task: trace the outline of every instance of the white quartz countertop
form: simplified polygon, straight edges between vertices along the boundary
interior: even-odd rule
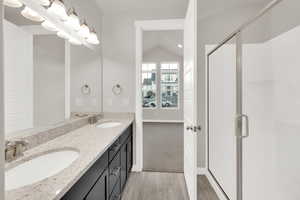
[[[98,128],[94,125],[88,125],[66,134],[48,142],[27,151],[23,157],[6,166],[9,167],[17,163],[24,162],[35,156],[41,155],[50,151],[73,149],[79,151],[80,154],[78,159],[73,162],[70,166],[59,173],[53,176],[36,183],[29,185],[10,191],[6,191],[5,200],[59,200],[80,178],[102,155],[117,139],[122,133],[134,120],[133,114],[123,115],[119,117],[104,117],[100,121],[109,121],[111,120],[121,122],[121,125],[116,127],[103,129],[102,128]]]

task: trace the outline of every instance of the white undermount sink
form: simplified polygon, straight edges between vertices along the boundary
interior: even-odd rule
[[[121,123],[119,122],[115,122],[112,121],[108,122],[103,122],[95,126],[98,128],[111,128],[116,127],[121,125]]]
[[[34,158],[19,165],[5,172],[5,191],[16,189],[28,185],[35,183],[55,175],[72,164],[79,156],[79,152],[72,150],[62,150],[48,153]]]

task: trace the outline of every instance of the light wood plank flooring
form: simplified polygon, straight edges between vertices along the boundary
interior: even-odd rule
[[[184,180],[183,174],[179,173],[170,173],[148,172],[143,172],[141,173],[132,173],[124,191],[123,194],[122,200],[189,200]],[[203,176],[198,176],[198,200],[219,200],[210,185],[207,179]]]

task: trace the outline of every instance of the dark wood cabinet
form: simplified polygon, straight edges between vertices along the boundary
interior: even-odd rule
[[[96,183],[88,194],[85,200],[109,200],[108,183],[108,176],[109,178],[108,170],[106,170],[102,175],[100,178]]]
[[[124,188],[128,179],[132,166],[133,162],[132,141],[132,125],[130,125],[116,141],[108,149],[95,163],[79,180],[65,195],[61,200],[117,200],[121,199],[121,195]]]
[[[121,148],[121,188],[123,189],[127,180],[127,148],[128,150],[127,145],[127,143],[125,143]]]
[[[131,134],[127,141],[127,161],[126,159],[127,165],[127,176],[129,176],[130,171],[131,171],[133,163],[133,140],[132,142],[133,138]]]

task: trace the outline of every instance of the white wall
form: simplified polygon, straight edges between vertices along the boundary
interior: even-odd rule
[[[100,84],[101,73],[100,69],[101,65],[101,56],[98,51],[93,51],[84,47],[80,47],[72,46],[70,55],[71,59],[70,66],[71,64],[71,112],[97,112],[101,111],[101,82]],[[91,95],[86,95],[82,94],[81,89],[85,84],[89,85],[91,89]]]
[[[51,125],[61,122],[65,120],[65,48],[65,41],[59,38],[55,35],[35,35],[33,40],[34,50],[33,60],[34,64],[34,127],[37,127]]]
[[[158,67],[159,66],[161,66],[158,64],[165,62],[175,62],[179,63],[179,74],[180,72],[179,84],[180,88],[179,93],[180,94],[179,99],[179,105],[178,109],[162,109],[160,106],[156,109],[144,109],[143,112],[143,119],[146,120],[183,120],[183,66],[183,58],[165,49],[158,46],[147,51],[143,53],[143,62],[156,63]],[[158,74],[157,79],[158,87],[160,87],[160,79],[159,81],[160,76]],[[159,99],[162,91],[158,88],[157,93]]]
[[[4,14],[2,0],[0,0],[0,153],[0,199],[4,199],[5,192],[4,187],[4,140],[4,70],[3,51],[3,22]]]
[[[74,7],[75,7],[77,13],[81,16],[85,17],[89,25],[91,25],[96,31],[100,41],[100,45],[99,45],[93,50],[88,49],[84,47],[80,47],[71,45],[70,52],[71,88],[71,112],[77,111],[82,112],[98,112],[102,111],[102,47],[103,43],[102,30],[103,32],[102,23],[103,18],[102,12],[98,7],[94,1],[89,1],[88,3],[84,1],[70,0],[66,2]],[[91,85],[92,91],[92,96],[83,96],[80,91],[80,89],[85,82]]]
[[[13,24],[7,21],[4,21],[4,51],[5,61],[4,65],[5,69],[5,125],[7,134],[20,130],[31,128],[33,127],[33,39],[32,35],[24,31],[20,28]]]
[[[299,186],[300,178],[298,171],[300,167],[300,160],[298,154],[298,146],[300,125],[299,122],[299,106],[300,96],[298,92],[300,82],[299,75],[299,70],[300,60],[298,55],[300,42],[300,28],[299,11],[294,8],[300,6],[300,1],[289,0],[275,8],[269,16],[272,34],[272,38],[263,42],[249,45],[245,44],[243,48],[244,53],[245,83],[245,94],[244,98],[245,104],[245,112],[250,116],[250,137],[245,141],[244,152],[244,173],[245,181],[244,188],[245,190],[244,195],[246,200],[255,199],[270,199],[279,200],[284,199],[295,200],[300,198]]]
[[[104,111],[111,112],[135,112],[135,29],[134,22],[137,20],[171,19],[184,18],[182,11],[178,12],[171,10],[165,10],[162,12],[156,11],[155,16],[151,10],[147,12],[135,14],[126,12],[113,15],[106,14],[103,19],[103,72],[104,76],[103,83],[103,103]],[[111,92],[112,86],[118,83],[122,85],[123,91],[122,95],[116,96]]]

